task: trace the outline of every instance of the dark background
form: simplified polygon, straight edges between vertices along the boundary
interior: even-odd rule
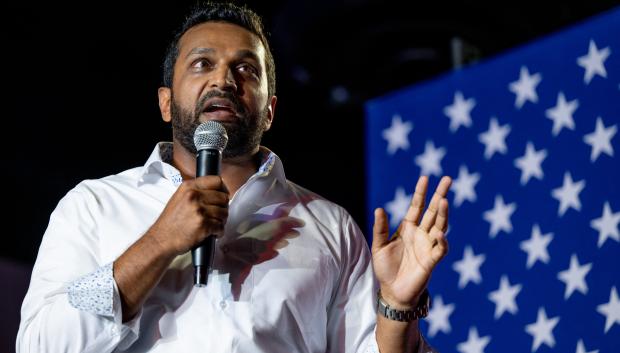
[[[12,299],[0,300],[11,308],[0,310],[5,326],[0,328],[5,337],[14,337],[19,306],[29,279],[28,272],[34,261],[51,212],[61,197],[82,179],[101,177],[143,164],[158,140],[170,140],[171,130],[160,118],[156,95],[161,79],[161,64],[166,46],[193,2],[174,1],[166,4],[93,2],[78,4],[12,2],[4,13],[6,44],[3,50],[3,124],[4,144],[2,182],[5,192],[2,215],[5,227],[0,248],[0,277],[12,282]],[[345,0],[281,1],[247,1],[248,5],[262,15],[268,32],[276,62],[278,103],[273,129],[265,135],[264,143],[282,158],[288,178],[344,206],[361,226],[365,225],[364,126],[363,103],[369,99],[491,56],[620,5],[620,1],[542,2],[500,1],[492,2],[407,1],[406,5],[396,1]],[[418,175],[411,175],[412,184]]]

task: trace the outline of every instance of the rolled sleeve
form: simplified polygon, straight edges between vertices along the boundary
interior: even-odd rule
[[[30,285],[23,302],[21,310],[21,319],[16,342],[17,353],[34,352],[91,352],[104,353],[130,346],[138,337],[139,330],[140,312],[131,322],[123,323],[120,296],[114,280],[112,263],[102,262],[98,251],[99,239],[96,222],[97,202],[85,188],[78,188],[69,192],[59,203],[52,215],[47,229],[43,237],[38,256],[33,269]]]
[[[69,304],[79,310],[113,319],[114,324],[111,328],[111,334],[122,336],[121,346],[128,346],[138,337],[142,310],[131,320],[125,323],[122,322],[122,308],[119,290],[113,276],[113,262],[103,266],[91,273],[83,276],[74,281],[67,286],[67,292]]]
[[[109,263],[93,272],[82,277],[73,282],[67,287],[68,299],[70,304],[76,309],[96,314],[110,317],[114,317],[114,307],[113,303],[114,295],[113,263]]]

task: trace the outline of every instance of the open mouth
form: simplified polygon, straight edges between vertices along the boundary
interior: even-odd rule
[[[234,120],[238,117],[238,113],[234,107],[234,105],[229,100],[221,98],[211,98],[207,103],[202,113],[207,117],[208,120],[215,120],[225,122],[229,122]]]
[[[226,98],[214,97],[215,98],[208,99],[205,103],[205,107],[203,111],[206,112],[212,112],[222,110],[229,111],[236,114],[237,112],[233,103],[233,102]]]
[[[215,104],[209,106],[203,111],[207,113],[222,111],[227,112],[233,113],[231,114],[236,114],[236,113],[231,107],[227,106],[223,106]]]

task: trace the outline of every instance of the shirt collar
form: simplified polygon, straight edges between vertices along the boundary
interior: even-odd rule
[[[172,142],[159,142],[156,146],[144,165],[141,177],[141,181],[147,181],[147,175],[155,173],[170,181],[176,186],[182,184],[182,178],[180,172],[172,164]],[[279,157],[266,147],[260,146],[259,152],[261,160],[261,164],[258,170],[250,179],[269,176],[273,177],[279,182],[285,186],[286,180],[282,163]]]
[[[278,156],[273,152],[264,146],[260,146],[259,152],[261,157],[261,165],[258,170],[253,176],[260,177],[271,176],[273,177],[284,186],[286,183],[286,178],[283,167],[282,162]]]
[[[140,180],[148,184],[148,180],[153,180],[152,176],[157,176],[162,177],[172,182],[174,186],[179,186],[183,181],[180,172],[172,164],[172,142],[159,142],[155,147],[144,166]]]

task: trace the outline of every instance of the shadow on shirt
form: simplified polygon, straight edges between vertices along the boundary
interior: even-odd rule
[[[305,205],[313,200],[314,196],[301,198],[296,195],[286,202],[274,203],[262,207],[258,205],[252,210],[246,210],[245,215],[242,219],[229,221],[226,226],[226,235],[217,241],[213,270],[218,272],[218,275],[227,275],[230,286],[230,293],[236,302],[240,300],[243,285],[254,266],[276,258],[281,250],[288,246],[290,240],[299,237],[300,233],[297,229],[306,226],[302,219],[289,216],[291,210],[300,203]],[[188,253],[176,258],[144,305],[144,313],[146,320],[142,325],[140,336],[151,337],[147,340],[140,339],[132,346],[139,351],[148,350],[160,339],[176,337],[176,326],[173,322],[167,327],[161,327],[163,317],[174,312],[178,315],[191,308],[195,297],[193,282],[193,267],[191,261],[191,257]],[[216,284],[210,275],[209,281],[212,287],[219,287],[221,283]],[[209,290],[209,286],[198,290]],[[188,298],[191,294],[193,298]]]

